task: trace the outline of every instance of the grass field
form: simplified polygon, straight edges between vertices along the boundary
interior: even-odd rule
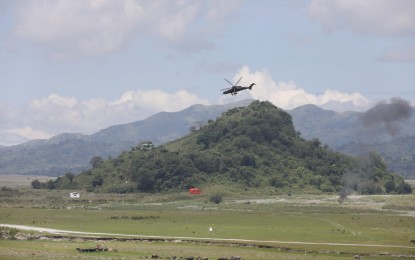
[[[366,259],[402,259],[402,257],[415,257],[415,245],[409,241],[415,238],[415,195],[363,196],[350,196],[342,204],[338,203],[336,195],[311,195],[261,196],[254,192],[241,195],[225,194],[223,202],[219,204],[209,202],[209,192],[221,190],[217,187],[209,189],[201,196],[193,196],[186,193],[157,195],[139,194],[122,195],[116,194],[97,194],[81,192],[81,199],[69,199],[69,191],[24,190],[11,196],[6,193],[0,193],[0,223],[25,225],[86,232],[110,233],[101,237],[124,238],[120,234],[135,236],[163,236],[169,239],[119,241],[119,239],[100,241],[82,238],[78,235],[68,235],[73,238],[27,239],[29,235],[36,236],[34,231],[22,231],[15,236],[22,240],[0,239],[0,259],[6,258],[37,259],[52,258],[69,259],[73,258],[102,259],[133,259],[148,257],[155,253],[165,258],[173,256],[181,257],[200,256],[215,259],[221,257],[240,256],[244,259],[351,259],[355,255],[359,255]],[[106,247],[116,248],[119,252],[79,253],[74,249],[78,247],[95,247],[99,243],[104,243]],[[231,241],[223,239],[236,239]]]
[[[0,175],[0,187],[19,188],[24,188],[29,187],[31,186],[31,182],[37,179],[40,181],[44,182],[52,179],[56,179],[56,177],[44,176],[21,175],[20,175]]]

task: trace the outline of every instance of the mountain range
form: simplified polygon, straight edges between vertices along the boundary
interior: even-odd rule
[[[194,105],[179,112],[164,112],[158,113],[144,120],[134,122],[127,124],[111,126],[91,135],[67,133],[58,135],[46,140],[36,140],[10,147],[0,147],[0,174],[25,174],[59,176],[69,172],[78,172],[90,168],[90,159],[96,156],[104,158],[117,156],[122,152],[130,149],[141,142],[150,141],[157,145],[160,145],[187,135],[193,129],[199,129],[209,121],[215,119],[231,108],[248,106],[253,100],[246,100],[224,105]],[[296,130],[307,140],[317,138],[324,144],[335,150],[351,155],[360,155],[374,150],[383,157],[390,170],[408,178],[415,178],[415,131],[415,109],[411,107],[406,117],[394,120],[365,123],[362,119],[371,111],[363,112],[337,112],[323,109],[314,105],[305,105],[286,112],[291,115]]]

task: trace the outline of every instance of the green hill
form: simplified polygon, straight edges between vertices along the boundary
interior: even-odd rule
[[[113,159],[103,160],[96,158],[93,169],[85,171],[78,175],[68,174],[42,185],[48,188],[58,188],[85,189],[89,191],[125,193],[130,192],[159,192],[183,190],[195,186],[205,187],[217,184],[240,188],[266,188],[279,192],[295,191],[308,192],[337,192],[347,189],[367,194],[390,192],[404,193],[408,191],[401,177],[390,174],[381,158],[374,153],[360,159],[349,157],[331,150],[326,146],[322,146],[319,140],[315,139],[306,142],[294,128],[291,115],[267,102],[256,101],[247,107],[230,109],[215,121],[211,120],[203,127],[180,139],[150,150],[142,149],[138,146]]]
[[[109,156],[117,156],[123,151],[127,151],[142,141],[151,140],[154,144],[159,145],[176,139],[182,137],[188,133],[191,127],[197,127],[204,124],[210,119],[215,119],[224,111],[230,108],[242,106],[246,106],[254,100],[244,100],[237,102],[231,103],[224,105],[195,105],[177,112],[160,112],[146,119],[126,124],[112,126],[90,135],[67,133],[58,135],[46,140],[36,140],[10,147],[0,147],[0,175],[7,174],[38,175],[60,176],[68,172],[78,172],[82,170],[90,168],[89,161],[95,156],[99,156],[105,158]]]

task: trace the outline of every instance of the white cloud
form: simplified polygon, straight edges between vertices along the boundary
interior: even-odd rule
[[[148,39],[152,37],[176,45],[181,49],[188,50],[188,48],[180,48],[181,43],[191,47],[192,51],[212,48],[212,44],[207,41],[213,32],[206,29],[213,27],[219,30],[221,24],[228,18],[226,14],[235,12],[236,8],[230,8],[238,4],[234,0],[224,5],[222,1],[154,0],[150,1],[136,0],[119,0],[115,1],[103,0],[59,0],[27,1],[22,0],[16,3],[16,20],[12,30],[17,40],[23,40],[28,44],[43,47],[52,59],[65,59],[100,55],[115,52],[127,44],[130,39],[134,38],[138,40]],[[214,17],[218,19],[212,20],[213,14],[218,10],[222,11]]]
[[[195,66],[194,70],[196,71],[194,72],[205,72],[210,73],[219,74],[223,75],[224,74],[233,72],[242,66],[239,64],[234,62],[216,61],[211,61],[204,59],[198,62]]]
[[[128,0],[121,1],[101,1],[89,0],[83,1],[48,0],[44,1],[20,1],[17,7],[17,20],[14,29],[14,33],[17,37],[28,41],[51,49],[53,58],[60,59],[64,59],[76,55],[96,55],[111,52],[121,47],[130,36],[134,28],[144,17],[144,13],[140,5]]]
[[[194,104],[208,104],[207,99],[202,99],[186,91],[180,91],[173,93],[169,93],[159,90],[144,91],[138,90],[125,92],[120,98],[110,101],[100,98],[85,100],[79,100],[73,97],[64,97],[54,94],[44,98],[34,100],[26,107],[15,111],[13,116],[14,120],[10,120],[10,114],[6,113],[0,115],[0,121],[7,123],[1,125],[0,132],[0,145],[10,145],[25,141],[32,139],[43,138],[48,138],[54,135],[66,132],[80,132],[86,134],[90,134],[112,125],[127,123],[147,118],[149,116],[161,111],[172,112],[184,109]]]
[[[0,147],[3,146],[11,146],[29,141],[31,140],[22,136],[11,132],[6,129],[0,129]]]
[[[357,33],[370,34],[384,36],[415,36],[415,1],[411,0],[356,0],[312,0],[309,6],[309,14],[312,19],[320,23],[326,30],[331,31],[345,30]]]
[[[367,0],[363,1],[359,0],[312,0],[309,6],[308,12],[311,19],[316,21],[321,24],[324,29],[330,32],[341,31],[348,31],[356,34],[383,37],[389,37],[397,39],[408,39],[413,42],[415,34],[415,1],[411,0]],[[380,56],[379,60],[387,62],[415,62],[415,55],[414,44],[412,45],[392,47],[387,50]]]
[[[229,20],[229,17],[236,13],[235,11],[239,9],[245,2],[241,0],[229,0],[225,1],[221,0],[210,0],[210,5],[206,13],[206,18],[208,25],[208,30],[216,30],[221,28],[225,25],[225,21]]]
[[[271,102],[275,105],[284,109],[292,109],[299,106],[307,104],[314,104],[320,106],[330,105],[331,108],[335,110],[343,110],[347,109],[354,110],[367,108],[371,102],[360,93],[344,93],[333,90],[326,90],[323,94],[319,95],[308,93],[303,89],[297,87],[293,81],[285,82],[275,82],[266,70],[251,72],[247,66],[243,66],[233,80],[236,81],[241,75],[243,78],[240,84],[244,86],[254,82],[256,84],[251,91],[247,90],[241,92],[237,95],[238,99],[254,98],[260,100],[267,100]],[[220,103],[227,103],[231,100],[235,100],[235,98],[228,95],[220,98]]]
[[[156,90],[142,91],[129,91],[123,94],[120,98],[110,104],[116,107],[118,106],[122,108],[127,107],[133,110],[148,111],[146,114],[148,116],[155,112],[162,111],[171,112],[180,110],[197,103],[200,104],[208,104],[208,101],[205,99],[201,99],[194,95],[186,91],[182,90],[172,94],[167,93],[161,90]]]
[[[383,53],[379,59],[380,61],[391,62],[399,62],[403,63],[408,62],[415,62],[415,44],[412,44],[401,47],[395,48],[391,48]]]
[[[12,145],[18,143],[25,142],[23,141],[28,141],[27,139],[16,134],[10,133],[12,132],[7,131],[7,129],[11,128],[16,120],[18,113],[17,109],[13,108],[12,107],[0,104],[0,145]]]
[[[23,137],[30,140],[33,139],[44,139],[49,138],[52,136],[51,135],[42,131],[35,130],[30,127],[26,126],[25,127],[19,128],[14,128],[8,129],[4,132],[10,133],[8,134],[15,135],[21,137]]]
[[[157,31],[163,36],[167,39],[173,41],[177,41],[182,38],[191,22],[194,21],[197,16],[200,7],[197,2],[175,1],[167,1],[159,2],[161,1],[156,1],[154,6],[151,7],[156,15],[152,18],[151,23],[157,25]]]

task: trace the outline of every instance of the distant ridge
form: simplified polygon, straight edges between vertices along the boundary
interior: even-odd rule
[[[151,141],[155,144],[162,144],[183,136],[188,133],[193,125],[206,123],[210,119],[215,119],[230,108],[250,105],[253,100],[245,100],[223,105],[215,105],[207,106],[198,104],[177,112],[161,112],[151,116],[146,119],[127,124],[111,126],[96,133],[91,135],[85,135],[77,133],[63,133],[46,140],[34,140],[22,144],[9,147],[0,147],[0,174],[46,175],[53,176],[59,176],[69,172],[78,172],[84,169],[90,168],[89,163],[92,157],[99,156],[103,158],[110,156],[117,156],[123,151],[128,150],[132,147],[143,141]]]
[[[294,124],[297,130],[301,132],[302,136],[306,139],[318,138],[321,142],[336,150],[350,155],[357,156],[374,151],[380,154],[386,162],[388,169],[406,178],[415,178],[415,121],[415,108],[411,107],[410,118],[396,122],[393,126],[396,130],[396,134],[391,134],[383,122],[371,127],[365,127],[360,120],[364,112],[337,112],[323,109],[313,105],[304,105],[289,111],[293,118]]]

